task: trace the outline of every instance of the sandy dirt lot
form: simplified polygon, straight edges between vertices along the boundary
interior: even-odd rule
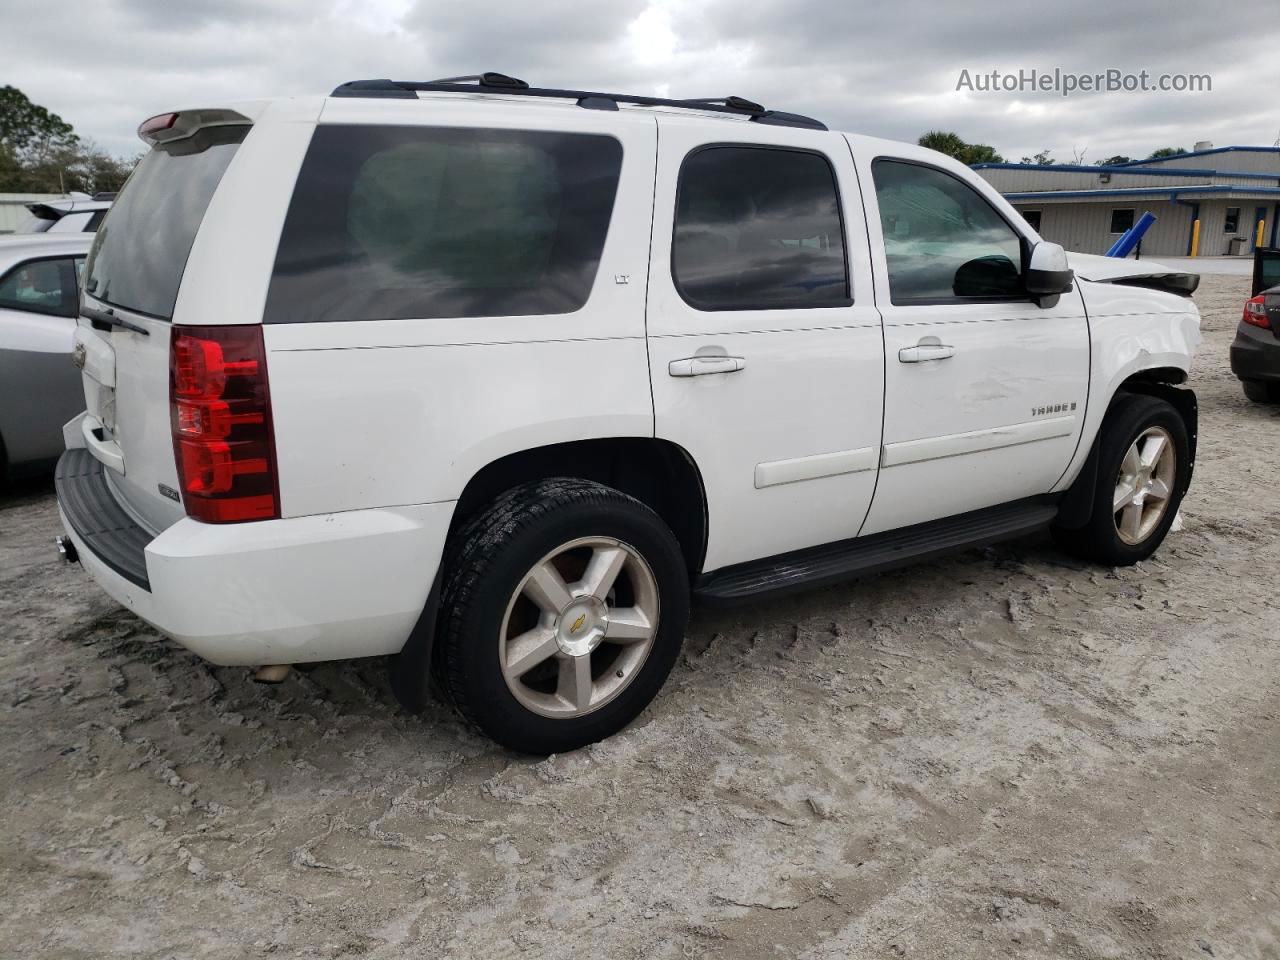
[[[1208,276],[1198,295],[1207,333],[1194,379],[1202,404],[1201,455],[1180,532],[1148,563],[1126,570],[1095,569],[1063,558],[1045,538],[1019,542],[788,600],[693,616],[685,653],[662,696],[630,730],[596,747],[540,761],[503,753],[437,707],[420,719],[398,712],[379,661],[323,665],[273,688],[253,685],[244,669],[213,668],[150,631],[53,555],[57,520],[50,484],[27,485],[0,498],[0,955],[27,958],[407,957],[951,957],[1280,958],[1280,524],[1280,410],[1246,403],[1225,359],[1248,281]]]

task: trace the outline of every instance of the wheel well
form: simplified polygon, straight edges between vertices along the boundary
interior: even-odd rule
[[[1132,392],[1146,392],[1140,389],[1132,389],[1138,385],[1149,384],[1165,384],[1174,385],[1186,383],[1187,377],[1187,372],[1175,367],[1158,367],[1138,371],[1128,377],[1120,386],[1117,392],[1128,389]]]
[[[629,494],[653,509],[667,524],[679,540],[691,578],[699,574],[705,554],[707,525],[706,500],[701,476],[691,457],[680,447],[668,441],[651,438],[612,438],[569,442],[520,451],[490,463],[474,475],[463,490],[454,513],[450,534],[501,493],[521,483],[552,477],[573,477],[597,482]]]
[[[1195,466],[1198,435],[1198,403],[1194,391],[1175,385],[1185,383],[1187,376],[1186,372],[1176,368],[1163,367],[1139,371],[1122,382],[1111,399],[1085,463],[1061,504],[1058,524],[1066,528],[1081,526],[1087,521],[1097,483],[1099,442],[1113,406],[1121,398],[1130,394],[1141,394],[1157,397],[1170,403],[1181,416],[1186,426],[1189,442],[1189,471],[1184,483],[1189,483]]]

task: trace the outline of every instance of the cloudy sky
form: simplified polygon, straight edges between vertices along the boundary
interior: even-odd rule
[[[1280,136],[1280,9],[1274,0],[1234,0],[1229,4],[1179,0],[1074,0],[969,4],[915,0],[610,0],[594,3],[562,0],[66,0],[0,0],[0,36],[6,37],[0,84],[13,84],[113,152],[133,154],[142,147],[132,133],[141,119],[173,107],[214,105],[249,96],[325,93],[344,80],[363,78],[423,79],[489,70],[506,72],[538,85],[627,91],[677,97],[739,94],[774,107],[817,115],[832,127],[911,141],[927,129],[952,129],[968,141],[990,143],[1011,161],[1047,148],[1060,163],[1083,152],[1085,163],[1118,153],[1142,157],[1157,147],[1210,140],[1218,144],[1273,144]],[[1074,94],[956,91],[961,74],[1057,69],[1082,74],[1118,70],[1211,75],[1212,92]]]

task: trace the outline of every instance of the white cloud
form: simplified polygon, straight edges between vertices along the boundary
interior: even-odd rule
[[[71,29],[52,22],[48,0],[6,0],[0,10],[0,34],[8,39],[1,82],[13,84],[116,153],[134,153],[141,146],[132,133],[141,119],[175,106],[277,94],[324,93],[345,80],[374,77],[421,79],[495,69],[539,84],[693,97],[738,94],[777,108],[809,113],[837,128],[908,140],[929,129],[949,129],[1015,158],[1047,147],[1060,158],[1085,148],[1091,158],[1117,153],[1142,155],[1156,147],[1211,139],[1218,143],[1273,143],[1280,129],[1274,94],[1280,83],[1274,0],[1237,0],[1220,23],[1207,20],[1202,0],[1081,0],[975,6],[911,0],[876,5],[812,0],[555,0],[458,3],[452,0],[70,0],[59,7]],[[960,71],[1025,68],[1091,72],[1113,67],[1213,74],[1211,94],[1101,94],[1082,96],[954,93]]]

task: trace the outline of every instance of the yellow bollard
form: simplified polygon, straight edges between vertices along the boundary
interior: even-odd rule
[[[1261,247],[1264,245],[1265,229],[1265,220],[1263,219],[1258,220],[1255,242],[1255,247]]]
[[[1191,248],[1190,257],[1198,257],[1199,240],[1201,227],[1201,222],[1198,218],[1193,221],[1192,230]]]

